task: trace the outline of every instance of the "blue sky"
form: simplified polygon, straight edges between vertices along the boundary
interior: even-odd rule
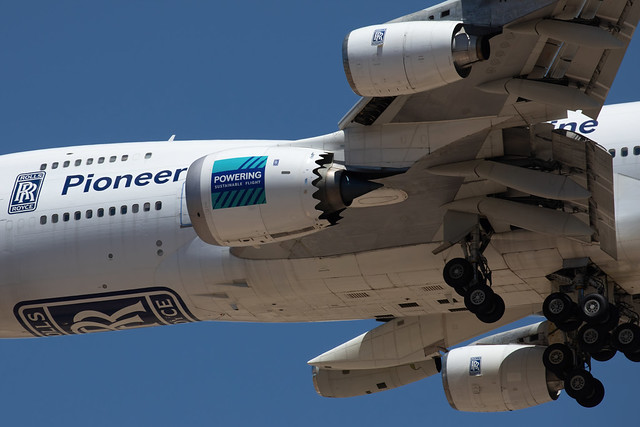
[[[352,29],[385,21],[436,3],[406,0],[399,5],[379,0],[324,1],[294,0],[254,1],[1,1],[0,6],[0,153],[79,144],[168,139],[174,133],[178,139],[223,139],[236,138],[293,139],[333,132],[339,119],[357,99],[343,77],[341,47],[343,36]],[[282,325],[207,323],[49,339],[0,340],[0,419],[3,425],[194,425],[428,425],[471,422],[478,426],[513,423],[523,426],[576,422],[583,426],[600,425],[611,420],[632,420],[636,399],[629,387],[640,379],[640,367],[617,355],[611,363],[595,363],[594,374],[604,382],[607,392],[603,405],[587,411],[563,394],[559,401],[519,412],[500,414],[464,414],[448,407],[439,376],[376,395],[342,400],[321,398],[314,392],[307,360],[377,325],[373,321]],[[611,103],[639,100],[640,47],[637,40],[632,44],[607,102]]]

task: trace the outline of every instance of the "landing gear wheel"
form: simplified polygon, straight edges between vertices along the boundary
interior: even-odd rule
[[[590,353],[597,353],[603,350],[609,341],[609,333],[606,329],[599,325],[594,325],[586,324],[579,329],[577,336],[578,341],[582,349]]]
[[[476,313],[476,317],[484,323],[494,323],[500,320],[504,314],[505,310],[505,304],[503,299],[499,295],[494,293],[492,298],[493,300],[493,307],[489,312],[483,313],[482,312]]]
[[[545,367],[554,373],[560,378],[564,378],[568,372],[572,370],[574,366],[574,358],[573,353],[569,346],[559,343],[549,345],[543,354],[543,363]]]
[[[586,296],[580,303],[580,309],[583,320],[591,324],[597,324],[608,318],[608,303],[606,299],[602,294],[594,293]]]
[[[592,378],[593,389],[591,393],[584,397],[575,399],[581,406],[589,408],[594,407],[601,403],[605,395],[605,389],[602,383],[596,378]]]
[[[455,258],[446,263],[443,272],[443,278],[448,285],[457,288],[467,286],[473,278],[474,272],[472,264],[464,258]]]
[[[485,313],[491,310],[494,304],[494,293],[488,285],[475,285],[470,287],[464,297],[464,303],[466,308],[474,314],[481,313]]]
[[[614,348],[624,353],[634,353],[640,351],[640,327],[631,323],[623,323],[613,330],[611,338],[611,343]]]
[[[611,359],[616,355],[617,351],[617,350],[611,347],[607,346],[606,347],[601,350],[601,351],[593,353],[591,353],[591,357],[595,360],[601,362],[605,362]]]
[[[633,362],[640,362],[640,350],[639,352],[629,353],[624,353],[625,357],[629,360]]]
[[[574,303],[568,295],[560,292],[549,294],[543,304],[543,315],[550,321],[556,323],[562,323],[568,320],[571,315],[574,314]]]
[[[574,399],[578,399],[585,398],[593,393],[593,386],[594,378],[590,373],[583,369],[575,369],[566,376],[564,383],[564,387],[567,394]]]

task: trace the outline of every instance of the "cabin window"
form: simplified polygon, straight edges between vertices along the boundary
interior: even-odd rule
[[[93,164],[93,158],[88,158],[86,161],[86,165],[90,165]]]
[[[622,149],[621,147],[620,153],[622,157],[624,157],[628,156],[628,149],[627,147],[623,147]]]
[[[47,223],[47,216],[44,215],[40,217],[40,225],[41,223],[43,225]]]
[[[152,153],[151,152],[147,152],[149,153],[146,153],[144,158],[146,159],[150,159],[152,157]]]
[[[74,219],[76,220],[80,220],[81,218],[81,212],[79,211],[75,211],[74,215]]]
[[[637,156],[638,155],[640,155],[640,146],[635,146],[633,149],[633,154]]]
[[[127,213],[127,207],[126,205],[122,205],[120,211],[122,215],[123,213],[123,215]]]
[[[76,167],[81,165],[82,164],[82,160],[80,159],[75,160],[75,163],[74,163]]]
[[[611,156],[615,158],[616,154],[616,150],[614,149],[609,149],[609,154],[610,152]]]
[[[41,164],[40,169],[41,170],[45,170],[47,166],[46,162],[45,164]]]
[[[99,157],[98,159],[98,163],[100,164],[104,163],[105,159],[104,157]]]
[[[92,210],[90,209],[85,212],[85,217],[88,219],[92,218],[93,214]]]
[[[57,169],[59,165],[59,163],[57,162],[53,162],[51,166],[52,169]]]
[[[157,210],[157,211],[162,209],[162,203],[161,201],[157,201],[155,204],[155,210]]]
[[[69,167],[70,163],[70,161],[64,161],[63,166],[65,168]]]
[[[51,218],[51,222],[53,223],[57,223],[59,219],[59,218],[58,214],[53,214]]]
[[[143,206],[143,210],[146,212],[150,211],[150,204],[149,202],[145,202]]]
[[[117,160],[117,156],[112,156],[109,158],[109,162],[113,163],[114,162]]]
[[[110,207],[109,210],[109,214],[110,216],[114,216],[116,213],[116,208],[114,207]]]
[[[66,213],[63,213],[63,221],[65,222],[69,221],[70,217],[70,214],[68,212],[64,212]]]
[[[132,207],[132,213],[138,213],[139,211],[139,205],[137,204],[133,204]]]
[[[128,160],[128,155],[122,155],[121,160],[122,162],[123,160],[123,162]]]

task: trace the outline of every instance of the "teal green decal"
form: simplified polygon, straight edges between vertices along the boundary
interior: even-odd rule
[[[213,209],[217,209],[264,204],[266,203],[266,198],[264,184],[264,173],[267,160],[267,156],[253,156],[219,160],[215,161],[213,165],[211,182],[212,202]]]

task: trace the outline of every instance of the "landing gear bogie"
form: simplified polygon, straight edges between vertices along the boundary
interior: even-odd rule
[[[494,323],[501,319],[505,311],[504,300],[494,293],[491,287],[491,271],[483,254],[489,243],[492,231],[487,232],[480,223],[480,218],[475,227],[460,242],[465,257],[453,258],[446,263],[443,272],[443,277],[446,283],[453,288],[458,294],[464,298],[465,307],[484,323]]]

